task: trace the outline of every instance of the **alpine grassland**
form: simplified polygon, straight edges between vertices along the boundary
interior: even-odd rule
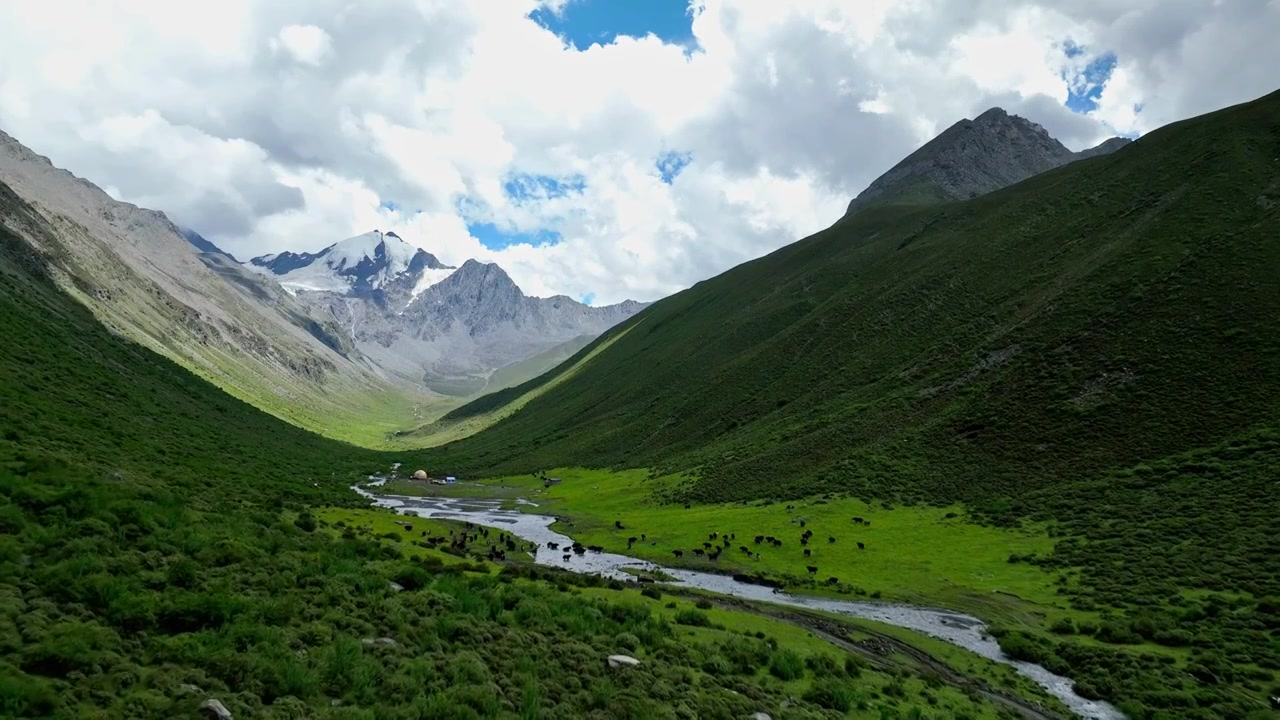
[[[1242,717],[1269,712],[1269,697],[1280,695],[1280,496],[1275,487],[1280,451],[1280,93],[1152,131],[1111,155],[1082,160],[970,201],[938,204],[884,201],[857,211],[832,227],[658,302],[543,377],[453,410],[442,424],[499,417],[513,401],[522,405],[472,437],[453,438],[424,457],[426,465],[481,477],[518,476],[565,467],[641,472],[633,492],[665,507],[637,505],[635,521],[688,548],[696,532],[740,529],[724,559],[745,566],[756,535],[785,533],[783,549],[759,549],[761,570],[788,573],[812,564],[847,588],[953,598],[1001,589],[1044,607],[1038,624],[1016,621],[995,628],[1008,652],[1074,678],[1078,692],[1115,701],[1130,717]],[[602,541],[626,508],[595,496],[565,500],[565,512]],[[775,513],[790,503],[824,522],[810,546],[817,560],[800,566],[796,514]],[[871,514],[872,527],[846,523],[858,514]],[[864,537],[865,551],[851,551],[847,543]],[[984,616],[1002,621],[999,606]]]
[[[165,358],[108,332],[88,310],[57,290],[44,259],[8,230],[20,223],[25,233],[46,231],[45,219],[0,185],[0,477],[0,718],[192,718],[205,716],[200,705],[215,699],[237,718],[743,718],[761,710],[797,718],[1008,718],[1010,699],[925,666],[891,662],[846,639],[799,630],[794,622],[755,615],[749,608],[705,610],[692,600],[654,599],[616,582],[539,568],[527,562],[486,562],[482,550],[450,554],[423,539],[466,529],[452,523],[400,518],[369,508],[349,487],[372,472],[388,470],[394,458],[305,432],[230,396]],[[606,659],[615,653],[633,656],[640,665],[611,669]]]

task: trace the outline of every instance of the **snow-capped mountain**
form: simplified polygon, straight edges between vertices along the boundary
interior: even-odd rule
[[[274,278],[318,319],[344,328],[363,355],[389,373],[447,395],[464,396],[504,388],[515,378],[524,378],[548,369],[604,331],[640,311],[646,305],[630,301],[607,307],[591,307],[566,296],[539,298],[526,296],[498,265],[469,260],[456,269],[391,232],[373,231],[338,242],[315,253],[283,253],[252,258],[245,266]]]
[[[164,213],[117,201],[87,179],[76,177],[0,130],[0,224],[49,261],[56,283],[91,310],[113,332],[163,355],[265,410],[322,433],[339,423],[356,423],[368,398],[412,395],[426,403],[431,398],[386,373],[360,354],[341,326],[309,316],[307,306],[263,274],[252,272],[194,230],[177,226]]]
[[[295,294],[299,291],[318,291],[361,294],[381,289],[408,276],[415,278],[410,295],[414,298],[429,286],[449,276],[456,268],[444,265],[433,255],[408,243],[393,232],[384,233],[375,230],[338,242],[314,254],[287,252],[251,258],[248,267],[273,276],[287,290]]]

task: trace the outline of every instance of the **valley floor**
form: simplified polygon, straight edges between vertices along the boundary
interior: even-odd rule
[[[527,565],[531,557],[524,553],[512,553],[507,561],[523,564],[533,573],[550,572],[549,578],[588,585],[572,590],[573,594],[603,602],[630,602],[673,624],[676,640],[694,650],[738,636],[764,639],[779,652],[750,679],[794,697],[821,698],[819,705],[851,717],[1002,717],[1013,716],[1039,720],[1070,717],[1069,711],[1035,684],[1006,665],[991,661],[940,641],[878,622],[748,601],[691,590],[650,586],[640,590],[616,583],[578,577],[566,571],[537,569]],[[377,539],[390,549],[421,560],[435,556],[449,564],[466,563],[465,558],[419,547],[420,533],[438,534],[464,530],[464,523],[398,515],[384,508],[362,510],[336,507],[315,512],[323,527],[336,534]],[[441,489],[466,497],[477,497],[484,489],[463,484]],[[500,564],[467,565],[467,570],[503,576]],[[728,660],[714,659],[702,671],[713,676],[725,670],[718,665]],[[398,485],[399,489],[429,490],[421,483]],[[476,560],[483,559],[484,541],[472,553]]]
[[[1127,629],[1145,621],[1109,607],[1080,601],[1087,590],[1080,568],[1046,561],[1069,534],[1055,523],[1025,523],[1013,528],[977,524],[961,507],[897,506],[845,497],[824,496],[789,502],[760,501],[712,504],[670,502],[687,479],[678,476],[654,477],[646,470],[616,471],[559,468],[542,473],[444,485],[398,480],[381,489],[388,494],[501,499],[506,506],[558,519],[551,528],[585,545],[671,567],[758,576],[786,587],[788,592],[908,603],[963,611],[987,621],[1007,655],[1043,665],[1053,672],[1073,678],[1079,695],[1116,701],[1130,717],[1159,717],[1124,697],[1137,689],[1178,708],[1177,716],[1212,717],[1216,710],[1197,710],[1194,695],[1158,690],[1171,678],[1203,673],[1204,651],[1155,633],[1158,643]],[[1245,700],[1247,691],[1260,689],[1250,677],[1269,675],[1264,665],[1217,691]],[[935,642],[909,631],[893,628],[910,643]],[[722,554],[713,562],[707,555],[718,548]],[[543,477],[558,478],[561,482],[547,486]],[[523,497],[537,506],[515,502]]]
[[[986,527],[966,521],[962,509],[872,504],[853,498],[815,498],[789,503],[765,501],[690,506],[660,501],[660,494],[682,482],[678,477],[650,478],[644,470],[616,472],[576,469],[546,471],[563,482],[545,489],[542,479],[526,476],[441,486],[404,481],[385,487],[387,494],[437,494],[454,497],[524,497],[538,504],[528,511],[560,518],[555,528],[585,544],[667,565],[703,570],[764,574],[793,590],[930,604],[974,613],[992,620],[1039,624],[1071,611],[1056,593],[1057,583],[1071,581],[1067,574],[1051,574],[1032,565],[1008,562],[1009,557],[1046,553],[1054,546],[1045,526],[1031,525],[1015,530]],[[719,547],[731,536],[730,545],[715,562],[693,553]],[[757,535],[781,540],[782,546],[753,541]],[[832,577],[840,579],[836,590],[825,582]],[[805,531],[813,532],[806,546],[800,542]],[[811,566],[819,570],[812,576],[806,569]],[[645,538],[629,545],[628,538]]]

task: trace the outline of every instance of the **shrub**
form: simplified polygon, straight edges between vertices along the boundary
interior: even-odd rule
[[[800,679],[804,674],[804,661],[798,653],[789,649],[783,649],[775,652],[770,661],[769,669],[771,674],[782,680],[787,681]]]
[[[636,650],[640,645],[640,639],[635,635],[628,632],[618,634],[615,638],[615,642],[620,648],[631,651]]]
[[[678,612],[675,617],[675,622],[680,625],[700,627],[709,627],[711,624],[710,618],[706,613],[696,609],[686,608]]]
[[[825,678],[814,682],[804,694],[803,699],[825,709],[846,713],[862,703],[861,698],[857,692],[848,684],[833,679]]]
[[[1140,644],[1142,640],[1141,636],[1134,632],[1129,625],[1114,620],[1102,623],[1095,636],[1099,640],[1114,644]]]
[[[851,678],[855,678],[860,676],[866,664],[862,659],[857,656],[852,654],[845,655],[844,666],[844,670],[846,675]]]
[[[841,668],[833,657],[825,653],[816,653],[808,655],[805,662],[809,670],[817,677],[834,677],[841,674]]]

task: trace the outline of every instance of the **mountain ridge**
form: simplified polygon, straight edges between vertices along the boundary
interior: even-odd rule
[[[1129,139],[1116,137],[1078,153],[1070,151],[1038,124],[994,106],[972,119],[962,119],[914,151],[879,177],[849,203],[845,216],[876,203],[893,202],[915,203],[971,199],[1074,161],[1115,152],[1129,143]]]
[[[276,284],[250,272],[224,254],[204,252],[162,212],[115,200],[93,183],[57,166],[8,135],[0,132],[0,181],[49,223],[54,232],[35,232],[17,220],[20,214],[12,204],[0,219],[49,261],[59,285],[93,312],[106,327],[178,362],[237,397],[309,429],[331,435],[355,432],[357,417],[394,415],[409,420],[411,405],[428,399],[418,389],[389,381],[362,356],[342,351],[341,328],[323,319],[317,319]]]
[[[390,232],[373,231],[337,242],[315,253],[282,253],[251,258],[245,266],[277,281],[314,315],[346,329],[361,353],[392,374],[447,396],[465,396],[487,389],[496,391],[495,378],[525,377],[548,369],[563,356],[549,351],[587,335],[595,336],[648,306],[631,300],[594,308],[564,295],[543,298],[527,296],[497,263],[469,259],[456,267],[444,265],[436,256]],[[501,369],[521,364],[520,373],[500,373]]]
[[[799,506],[858,498],[877,511],[919,505],[955,507],[945,522],[975,520],[1049,538],[1046,551],[1008,557],[1059,574],[1055,604],[1038,629],[992,628],[1004,652],[1071,677],[1079,694],[1112,702],[1129,717],[1244,717],[1266,712],[1280,649],[1264,631],[1280,618],[1280,555],[1271,527],[1280,510],[1275,480],[1280,451],[1280,128],[1280,91],[1257,100],[1162,127],[1116,153],[1067,164],[973,199],[932,204],[870,203],[830,228],[677,293],[610,331],[544,376],[466,404],[418,433],[435,446],[425,462],[471,476],[582,472],[603,487],[621,469],[655,480],[644,501],[668,510],[699,502],[690,519],[705,512],[778,513],[783,502]],[[579,521],[604,524],[624,510],[609,506],[609,515]],[[991,597],[965,596],[993,613]],[[1075,621],[1050,621],[1060,611],[1079,613]],[[911,560],[929,568],[928,548]]]
[[[455,421],[490,409],[504,396],[516,396],[617,338],[574,376],[485,432],[438,451],[454,465],[518,472],[529,466],[657,464],[667,470],[699,470],[698,497],[740,499],[762,492],[819,492],[858,467],[828,475],[832,466],[898,436],[935,438],[931,461],[951,468],[933,479],[919,467],[881,480],[900,493],[926,483],[938,497],[963,500],[979,466],[988,486],[1022,487],[1025,471],[969,463],[984,438],[1017,438],[1041,473],[1071,474],[1212,443],[1239,429],[1242,408],[1199,392],[1200,416],[1149,436],[1133,434],[1164,413],[1143,413],[1143,403],[1167,402],[1164,387],[1205,387],[1179,375],[1197,364],[1153,359],[1153,347],[1189,356],[1196,351],[1170,341],[1180,322],[1212,335],[1207,307],[1238,307],[1247,291],[1259,307],[1267,307],[1266,282],[1232,277],[1261,271],[1267,247],[1246,242],[1280,206],[1280,181],[1269,166],[1280,147],[1264,149],[1258,135],[1280,112],[1280,94],[1160,129],[1133,145],[1132,151],[1060,168],[970,201],[929,206],[869,207],[831,228],[656,303],[639,322],[623,322],[548,375],[463,406],[444,417]],[[1036,373],[1056,353],[1081,354],[1072,365],[1054,359],[1054,373],[1064,373],[1065,396],[998,422],[972,403],[1016,407],[1025,398],[1046,395]],[[1032,448],[1054,436],[1059,447],[1080,433],[1078,411],[1126,440],[1078,457],[1059,449],[1054,462]],[[1222,261],[1205,239],[1166,227],[1202,227],[1203,238],[1233,237],[1213,228],[1226,216],[1238,225],[1230,252],[1260,257],[1215,275],[1206,269]],[[1192,313],[1170,279],[1191,272],[1180,265],[1194,261],[1205,292],[1223,289],[1215,302]],[[1200,156],[1197,172],[1234,167],[1231,190],[1191,192],[1185,185],[1187,166]],[[1249,312],[1234,322],[1250,337],[1280,336],[1269,315]],[[1089,310],[1094,283],[1103,283],[1112,308]],[[632,362],[657,369],[647,378],[622,372]],[[661,375],[666,401],[656,406],[651,378]],[[1275,415],[1274,392],[1268,391],[1258,418]],[[1228,358],[1247,362],[1238,347],[1210,371],[1219,378]],[[1219,123],[1235,134],[1232,146],[1214,136]],[[1280,387],[1259,382],[1259,368],[1241,371],[1258,387]],[[1145,309],[1137,317],[1115,310],[1135,303]],[[836,400],[859,413],[826,411]],[[963,394],[969,386],[986,388],[991,396]],[[1104,332],[1119,351],[1099,348]],[[1140,317],[1160,317],[1160,324],[1140,325]]]

